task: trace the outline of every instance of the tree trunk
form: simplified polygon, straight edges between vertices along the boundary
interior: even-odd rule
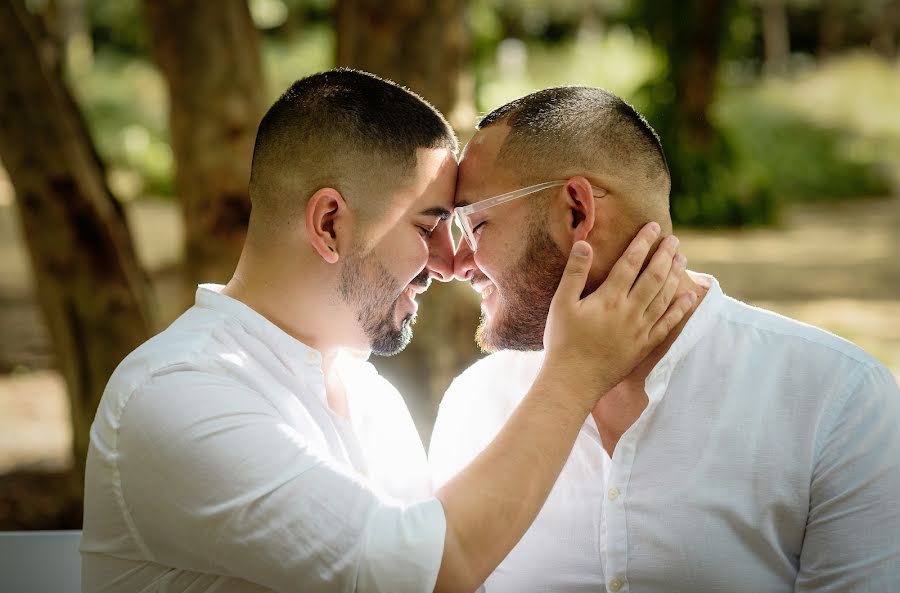
[[[788,19],[784,0],[764,0],[761,7],[762,15],[762,25],[765,53],[765,70],[772,74],[781,75],[786,73],[787,69],[790,50]]]
[[[168,83],[170,102],[171,140],[176,161],[176,188],[181,200],[186,236],[186,304],[192,303],[197,282],[227,282],[234,270],[244,241],[250,208],[248,188],[250,166],[256,131],[264,109],[265,97],[258,36],[245,0],[222,0],[218,2],[198,2],[187,0],[145,0],[144,8],[151,36],[151,46]]]
[[[650,35],[668,61],[668,67],[646,89],[646,117],[659,134],[665,151],[671,175],[671,212],[675,223],[710,226],[732,226],[772,222],[777,213],[775,202],[765,181],[748,173],[747,168],[738,166],[737,156],[726,137],[717,129],[709,115],[715,95],[723,43],[736,4],[735,0],[690,0],[662,3],[651,0],[634,0],[632,12],[636,23],[647,27]]]
[[[421,95],[447,116],[449,121],[465,136],[469,135],[474,122],[472,85],[462,68],[468,41],[465,19],[467,4],[465,0],[338,0],[336,4],[336,30],[337,34],[336,65],[364,70],[391,79]]]
[[[91,424],[102,392],[114,368],[131,351],[151,335],[152,328],[147,280],[138,264],[123,213],[105,183],[105,174],[77,105],[62,81],[60,65],[44,47],[36,19],[28,13],[21,0],[0,2],[0,129],[0,153],[16,193],[17,209],[31,261],[37,297],[41,305],[69,395],[74,437],[73,447],[77,470],[82,477]]]
[[[688,42],[681,61],[672,60],[672,74],[675,82],[676,104],[680,109],[679,117],[683,132],[687,134],[687,139],[695,150],[702,152],[710,149],[715,136],[709,117],[709,111],[713,101],[717,84],[721,38],[726,22],[726,9],[725,2],[718,0],[697,0],[692,27],[693,31],[687,38]]]
[[[336,8],[337,65],[361,69],[391,79],[421,95],[448,116],[448,120],[465,139],[473,133],[474,111],[471,83],[462,69],[468,41],[465,23],[466,5],[465,0],[390,0],[386,2],[371,0],[338,0]],[[407,399],[423,440],[428,441],[438,403],[451,380],[477,357],[474,335],[478,317],[478,308],[470,288],[459,283],[444,284],[435,282],[430,290],[421,297],[421,307],[413,341],[403,353],[392,358],[375,360],[376,366],[397,386]]]
[[[844,33],[844,27],[842,9],[842,5],[840,0],[822,0],[819,27],[819,41],[818,54],[819,58],[827,58],[836,52],[840,47]]]
[[[896,42],[898,30],[900,27],[900,0],[888,0],[884,5],[871,42],[872,47],[888,60],[894,60],[897,56],[897,46]]]

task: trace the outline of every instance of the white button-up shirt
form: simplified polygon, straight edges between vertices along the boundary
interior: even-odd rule
[[[486,583],[486,593],[669,592],[855,592],[900,592],[900,393],[890,372],[858,347],[821,330],[742,303],[723,295],[714,278],[697,276],[710,291],[644,384],[649,404],[635,423],[622,435],[610,459],[592,416],[583,425],[570,457],[536,522]],[[453,382],[441,405],[429,452],[435,485],[443,483],[470,460],[493,438],[534,380],[543,354],[500,352],[478,362]]]
[[[219,294],[220,287],[204,284],[198,291],[195,305],[166,330],[128,356],[113,375],[103,395],[92,429],[87,465],[82,551],[84,592],[153,592],[427,592],[433,591],[443,551],[445,520],[440,502],[430,494],[424,450],[402,398],[369,364],[342,353],[335,365],[348,395],[351,422],[332,412],[327,405],[320,354],[294,339],[241,302]]]

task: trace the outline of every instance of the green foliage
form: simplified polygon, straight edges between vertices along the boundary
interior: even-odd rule
[[[263,59],[269,99],[273,101],[295,81],[300,78],[333,67],[335,40],[334,30],[330,27],[321,25],[311,25],[286,40],[275,38],[264,38],[263,43]]]
[[[667,158],[672,178],[671,204],[674,222],[699,226],[737,226],[771,223],[777,218],[777,204],[764,177],[752,166],[744,166],[730,141],[708,117],[708,110],[714,98],[703,86],[707,81],[697,77],[697,67],[706,68],[703,76],[717,80],[719,66],[733,24],[743,17],[733,0],[719,0],[716,10],[707,14],[714,7],[696,0],[679,3],[658,3],[647,0],[636,0],[632,6],[634,21],[644,27],[663,53],[666,65],[640,90],[645,106],[644,114],[660,136]]]
[[[579,13],[571,2],[552,8],[525,0],[474,0],[470,7],[477,107],[482,113],[522,94],[550,86],[578,83],[605,87],[633,103],[659,132],[678,186],[672,209],[678,221],[707,226],[757,224],[775,220],[780,202],[791,199],[836,199],[850,196],[883,194],[890,191],[892,173],[900,183],[900,122],[895,113],[900,100],[900,65],[891,65],[869,55],[852,55],[829,61],[788,79],[749,77],[745,58],[759,29],[753,12],[739,2],[723,42],[724,76],[712,109],[713,139],[707,151],[696,151],[679,126],[675,85],[668,74],[679,59],[662,42],[675,34],[655,31],[653,22],[665,21],[667,7],[648,2],[649,20],[622,24],[622,13],[631,3],[604,4],[600,22],[578,17]],[[72,83],[118,194],[126,198],[146,194],[173,196],[173,166],[168,140],[167,101],[163,80],[147,58],[139,0],[109,3],[93,0],[88,4],[96,51],[93,68]],[[271,12],[282,2],[288,9],[287,21],[263,34],[263,55],[269,99],[274,100],[293,80],[333,65],[335,37],[327,18],[333,0],[267,0],[259,4]],[[547,28],[559,27],[565,24],[566,35],[547,43]],[[597,17],[598,2],[584,9]],[[684,5],[677,12],[684,19]]]
[[[80,106],[87,120],[99,153],[109,168],[111,185],[120,198],[128,199],[144,193],[165,196],[174,196],[174,164],[168,136],[167,103],[164,83],[159,73],[145,58],[132,56],[105,49],[95,55],[92,68],[72,84]]]
[[[740,163],[751,163],[764,174],[775,192],[783,199],[823,200],[889,194],[900,182],[900,119],[896,115],[900,97],[900,64],[892,64],[870,53],[852,53],[833,59],[787,79],[771,77],[749,84],[737,84],[723,88],[714,110],[715,119],[736,149]]]
[[[816,200],[889,194],[892,186],[883,166],[851,149],[860,138],[848,129],[821,126],[801,113],[784,106],[757,101],[736,92],[720,105],[718,118],[723,129],[738,152],[739,162],[752,163],[777,195],[797,199]]]
[[[713,125],[709,131],[710,139],[702,144],[692,141],[688,130],[674,105],[674,93],[667,82],[663,80],[655,85],[651,84],[641,90],[646,108],[643,113],[659,135],[663,145],[672,178],[671,208],[673,219],[678,224],[707,227],[740,226],[769,224],[777,220],[779,204],[766,176],[753,160],[739,151],[730,138],[719,126]]]
[[[94,46],[131,55],[141,55],[147,48],[147,32],[143,22],[140,0],[87,0],[87,17],[91,27]]]

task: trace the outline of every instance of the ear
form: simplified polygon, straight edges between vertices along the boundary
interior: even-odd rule
[[[565,202],[567,210],[566,216],[568,231],[571,235],[573,243],[580,240],[586,240],[594,226],[597,204],[594,196],[602,196],[606,194],[605,190],[596,191],[585,177],[578,176],[570,178],[564,188],[565,196]]]
[[[341,194],[333,188],[321,188],[308,201],[305,214],[305,227],[311,246],[322,258],[326,263],[335,264],[339,259],[339,247],[338,232],[346,221],[349,215],[349,209]]]

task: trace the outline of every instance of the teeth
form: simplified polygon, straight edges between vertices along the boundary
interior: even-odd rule
[[[411,299],[414,300],[416,296],[416,295],[415,291],[411,288],[407,288],[405,291],[407,296]]]
[[[482,293],[482,298],[485,299],[489,297],[495,291],[495,287],[493,286],[487,286]]]

